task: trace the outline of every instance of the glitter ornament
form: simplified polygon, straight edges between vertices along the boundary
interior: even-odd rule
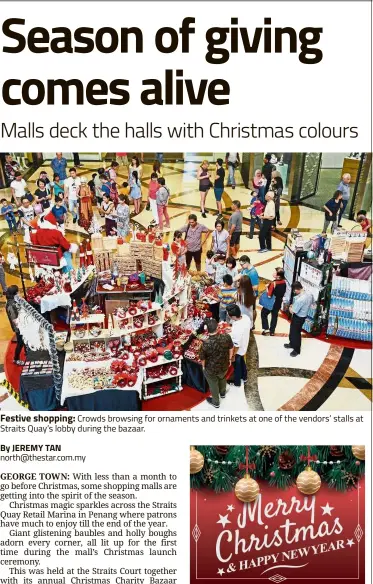
[[[298,489],[302,494],[307,495],[312,495],[316,494],[319,490],[321,486],[321,479],[318,473],[314,471],[309,465],[306,469],[299,474],[296,481],[296,485]]]
[[[247,503],[254,502],[259,494],[259,487],[258,483],[247,474],[236,483],[235,490],[235,494],[238,499],[242,502]]]
[[[365,446],[352,446],[352,452],[356,459],[363,461],[365,460]]]
[[[204,458],[202,454],[197,450],[196,450],[194,446],[191,446],[190,451],[190,474],[196,474],[201,471],[204,465]]]

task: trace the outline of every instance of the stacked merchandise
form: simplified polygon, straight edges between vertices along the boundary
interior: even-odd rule
[[[303,326],[304,330],[310,333],[315,332],[321,332],[321,328],[324,320],[324,313],[323,304],[325,304],[326,296],[326,286],[328,282],[331,269],[331,264],[324,264],[320,266],[315,265],[315,263],[307,262],[305,260],[301,263],[299,279],[304,289],[313,296],[314,301],[310,308]]]
[[[304,242],[301,236],[298,235],[296,231],[293,230],[288,236],[284,251],[284,269],[286,284],[286,290],[285,297],[287,302],[290,303],[292,299],[292,287],[297,278],[301,256],[304,254],[303,249]]]
[[[366,232],[352,231],[348,232],[342,229],[335,231],[331,238],[330,250],[334,259],[338,259],[350,262],[361,262],[363,257],[367,236]]]
[[[372,300],[372,280],[360,280],[338,276],[334,276],[332,282],[332,287],[327,332],[329,335],[333,335],[349,339],[371,342],[372,338],[371,304]]]

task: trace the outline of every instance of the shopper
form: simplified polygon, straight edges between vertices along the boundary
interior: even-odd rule
[[[216,161],[216,168],[214,184],[214,191],[217,208],[217,213],[218,217],[222,217],[222,198],[224,191],[224,184],[225,172],[223,166],[223,159],[219,158]]]
[[[117,217],[117,234],[119,237],[126,238],[130,231],[130,214],[129,199],[127,195],[119,194],[119,200],[116,211]]]
[[[5,294],[7,289],[6,280],[5,276],[4,265],[3,265],[5,260],[3,255],[0,251],[0,285],[2,290],[2,294]],[[1,293],[0,295],[1,297]]]
[[[93,217],[92,198],[92,194],[85,177],[82,177],[81,181],[81,185],[79,195],[79,226],[88,231]]]
[[[111,199],[109,195],[105,193],[103,196],[103,201],[101,206],[99,209],[100,214],[105,218],[105,226],[106,236],[112,235],[116,232],[117,222],[117,218],[115,210],[114,203]]]
[[[7,300],[6,305],[6,311],[9,321],[11,327],[16,336],[17,343],[16,346],[13,363],[18,366],[24,366],[24,361],[20,360],[21,352],[23,348],[26,349],[23,339],[18,327],[18,321],[19,311],[18,306],[15,299],[19,291],[18,285],[11,285],[6,289],[5,295]]]
[[[283,183],[282,178],[278,172],[278,170],[271,174],[275,174],[272,179],[271,187],[274,194],[275,211],[274,228],[276,228],[276,221],[278,225],[282,225],[280,218],[280,212],[281,198],[283,191]]]
[[[264,204],[265,198],[265,187],[267,182],[261,170],[257,169],[254,174],[254,176],[252,180],[253,187],[253,191],[255,191],[258,195],[260,201]],[[252,195],[253,197],[253,192]]]
[[[153,172],[157,174],[158,178],[159,177],[163,176],[161,165],[162,164],[158,161],[160,160],[155,160],[153,164]]]
[[[131,176],[129,181],[130,189],[130,195],[134,203],[134,210],[135,214],[140,214],[142,196],[141,189],[141,183],[138,174],[138,170],[132,170]]]
[[[62,199],[58,198],[60,199],[57,199],[51,211],[52,213],[56,218],[57,224],[62,227],[63,233],[64,231],[64,227],[67,220],[67,210]]]
[[[312,295],[304,290],[300,282],[295,282],[293,286],[294,296],[293,302],[289,309],[292,316],[289,335],[289,342],[283,346],[288,349],[293,349],[289,356],[294,357],[299,355],[301,351],[301,343],[302,339],[301,336],[302,328],[307,316],[309,310],[314,301]]]
[[[232,257],[236,257],[238,253],[240,245],[240,238],[242,233],[243,215],[241,211],[241,202],[235,199],[232,203],[232,214],[230,218],[228,224],[228,230],[230,238],[229,244],[230,246],[230,254]]]
[[[242,276],[239,281],[238,285],[237,294],[237,299],[236,303],[239,307],[241,311],[241,314],[248,316],[250,320],[250,329],[252,329],[254,324],[254,310],[256,302],[256,298],[250,278],[247,276]]]
[[[323,208],[325,212],[325,216],[323,228],[323,233],[326,233],[329,225],[332,222],[331,231],[333,234],[338,225],[338,219],[340,211],[343,207],[342,192],[337,190],[329,201],[326,202]]]
[[[10,184],[11,192],[17,207],[20,207],[22,203],[22,200],[26,194],[27,189],[27,185],[26,181],[22,177],[22,173],[18,171],[14,174],[14,178]]]
[[[62,182],[67,178],[66,170],[67,166],[67,162],[66,158],[63,157],[62,153],[58,152],[57,154],[56,152],[56,157],[52,159],[51,163],[51,167],[53,171],[53,174],[58,174],[59,177]]]
[[[351,176],[348,172],[342,175],[342,179],[337,187],[337,191],[340,191],[342,194],[342,206],[339,213],[338,220],[338,227],[341,227],[341,221],[349,200],[350,196],[350,188]]]
[[[78,221],[79,215],[78,202],[80,186],[81,186],[81,179],[77,175],[76,168],[72,167],[69,171],[69,176],[64,182],[65,197],[68,205],[68,210],[72,215],[74,224]]]
[[[257,225],[260,231],[262,224],[262,222],[260,218],[264,211],[265,206],[261,201],[259,197],[259,193],[253,191],[249,209],[250,209],[250,230],[247,236],[249,239],[253,239],[255,225]]]
[[[180,231],[185,234],[185,239],[187,246],[186,258],[187,268],[189,270],[193,259],[194,259],[197,271],[201,271],[201,264],[202,248],[208,238],[209,230],[206,226],[197,222],[197,216],[194,214],[190,214],[188,218],[188,224],[182,227]],[[202,234],[206,234],[205,238],[202,240]]]
[[[225,160],[228,171],[228,177],[227,186],[232,186],[232,189],[235,189],[236,185],[235,176],[235,172],[238,167],[240,163],[240,160],[239,153],[233,153],[227,152],[226,154],[226,158]]]
[[[215,228],[212,233],[211,248],[214,254],[226,255],[228,251],[229,242],[230,238],[229,233],[224,227],[224,221],[221,219],[217,219],[215,223]]]
[[[223,282],[223,278],[227,273],[226,260],[225,255],[219,255],[215,256],[214,261],[212,265],[215,273],[215,279],[214,277],[215,283],[220,286]],[[233,283],[233,278],[232,281]]]
[[[6,219],[11,234],[12,232],[16,233],[17,231],[17,223],[15,215],[15,211],[13,205],[9,203],[6,199],[2,199],[1,202],[0,214]]]
[[[364,210],[360,210],[357,212],[356,221],[360,225],[363,232],[366,232],[368,237],[371,237],[371,223],[369,219],[367,217],[367,212]]]
[[[36,182],[37,187],[40,179],[41,180],[42,180],[46,186],[46,189],[50,195],[51,193],[51,181],[49,178],[48,173],[44,170],[43,169],[40,173],[39,178]]]
[[[255,267],[251,264],[249,256],[245,255],[240,257],[239,261],[241,269],[239,276],[241,279],[243,276],[247,276],[250,278],[253,289],[255,296],[259,295],[258,294],[259,282],[259,276],[257,271]]]
[[[232,324],[231,336],[234,347],[233,355],[234,377],[234,387],[240,387],[243,380],[244,384],[247,380],[246,354],[249,344],[251,323],[249,318],[246,314],[242,314],[238,305],[236,304],[228,307],[227,312]]]
[[[207,194],[210,188],[211,184],[211,175],[208,170],[209,164],[207,160],[203,160],[197,172],[197,178],[199,181],[200,203],[201,207],[201,213],[203,218],[206,218],[206,210],[205,206]]]
[[[262,167],[262,173],[266,181],[265,188],[264,187],[265,193],[266,194],[267,193],[271,184],[273,170],[276,170],[275,166],[270,162],[272,157],[271,153],[267,153],[264,158],[264,163]]]
[[[159,221],[157,205],[156,198],[156,193],[159,187],[158,180],[158,174],[153,171],[151,177],[149,184],[148,191],[148,204],[149,208],[152,213],[153,217],[152,224],[158,225]]]
[[[108,169],[108,176],[110,181],[112,181],[116,182],[117,178],[117,173],[119,169],[119,165],[118,162],[113,160],[111,163],[110,167]]]
[[[218,294],[218,298],[220,303],[219,310],[219,320],[225,322],[227,319],[227,311],[228,307],[236,302],[237,292],[236,288],[233,285],[233,278],[227,274],[223,276],[223,281]]]
[[[265,197],[266,201],[266,206],[263,213],[260,217],[262,221],[262,224],[259,235],[259,240],[260,246],[259,253],[264,253],[271,250],[272,246],[272,237],[271,228],[273,224],[273,220],[275,219],[275,206],[272,192],[268,192]]]
[[[267,290],[266,291],[269,298],[275,298],[272,309],[262,307],[261,313],[262,331],[262,335],[267,336],[274,336],[278,319],[278,314],[281,308],[284,295],[286,291],[286,282],[284,276],[284,270],[280,267],[275,269],[272,282],[267,285]],[[268,324],[268,316],[271,315],[271,325]]]
[[[214,280],[215,276],[214,263],[214,253],[212,250],[208,250],[206,254],[205,265],[205,270],[206,274]]]
[[[65,181],[61,180],[59,173],[55,173],[53,176],[53,180],[50,184],[51,189],[51,193],[50,194],[54,196],[56,201],[59,199],[63,199],[64,197],[64,182]]]
[[[186,246],[186,242],[182,239],[183,235],[179,230],[174,232],[173,242],[171,246],[171,249],[175,256],[175,260],[177,269],[177,273],[179,273],[184,265],[186,267],[186,259],[185,257],[187,249]]]
[[[7,153],[6,153],[4,158],[5,158],[4,170],[6,179],[6,186],[10,186],[11,182],[13,181],[15,177],[15,173],[20,170],[20,166],[18,162],[14,160],[13,159],[11,154]]]
[[[82,167],[79,155],[79,153],[71,153],[73,154],[73,158],[74,166],[77,167]]]
[[[35,214],[39,215],[43,214],[49,210],[51,205],[50,201],[51,201],[52,196],[47,190],[44,180],[40,179],[37,182],[38,188],[34,191],[35,201],[35,207],[34,205]]]
[[[226,261],[227,273],[228,274],[232,276],[233,281],[236,281],[238,278],[238,271],[236,259],[230,256],[229,256]]]
[[[208,339],[203,342],[200,351],[199,357],[201,361],[204,375],[209,386],[211,397],[208,397],[206,401],[215,408],[220,408],[220,399],[224,399],[226,395],[226,377],[233,354],[233,342],[230,335],[224,333],[220,334],[217,333],[217,321],[214,319],[207,319],[206,326],[208,334]]]
[[[21,225],[23,229],[24,235],[24,243],[31,244],[30,236],[31,222],[33,218],[34,220],[35,214],[34,209],[31,204],[29,200],[25,197],[23,198],[21,207],[19,207],[18,211]]]
[[[133,156],[131,160],[131,164],[129,167],[129,183],[131,179],[133,172],[136,171],[138,180],[141,182],[142,177],[143,173],[143,168],[137,156]]]
[[[158,213],[158,221],[159,227],[162,231],[164,226],[168,229],[170,229],[170,219],[167,208],[170,195],[170,189],[166,186],[164,177],[158,177],[158,183],[159,187],[156,193],[156,201]]]

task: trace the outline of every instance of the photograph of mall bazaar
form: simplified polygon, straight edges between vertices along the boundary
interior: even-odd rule
[[[362,411],[371,409],[372,291],[371,237],[372,153],[203,153],[115,153],[32,153],[0,153],[0,281],[2,292],[0,299],[0,409],[9,410],[191,411],[195,412],[276,410],[291,411]]]

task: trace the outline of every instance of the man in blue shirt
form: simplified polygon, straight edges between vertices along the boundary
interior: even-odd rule
[[[250,264],[250,258],[246,255],[240,256],[239,262],[242,269],[239,276],[247,276],[250,278],[254,293],[256,297],[258,296],[259,280],[259,276],[257,271],[255,267]]]
[[[293,286],[294,296],[293,303],[289,309],[292,317],[289,334],[289,343],[285,344],[284,347],[292,350],[290,356],[295,357],[299,355],[301,351],[301,331],[309,310],[314,301],[313,296],[305,291],[300,282],[295,282]]]
[[[338,226],[341,227],[341,221],[347,205],[350,197],[350,189],[351,175],[347,173],[342,175],[342,179],[337,188],[342,194],[342,205],[341,209],[339,213]]]
[[[58,152],[57,154],[56,152],[56,156],[51,162],[51,166],[53,170],[53,173],[58,175],[61,181],[64,181],[67,177],[66,172],[67,164],[67,160],[61,155],[63,154]]]

